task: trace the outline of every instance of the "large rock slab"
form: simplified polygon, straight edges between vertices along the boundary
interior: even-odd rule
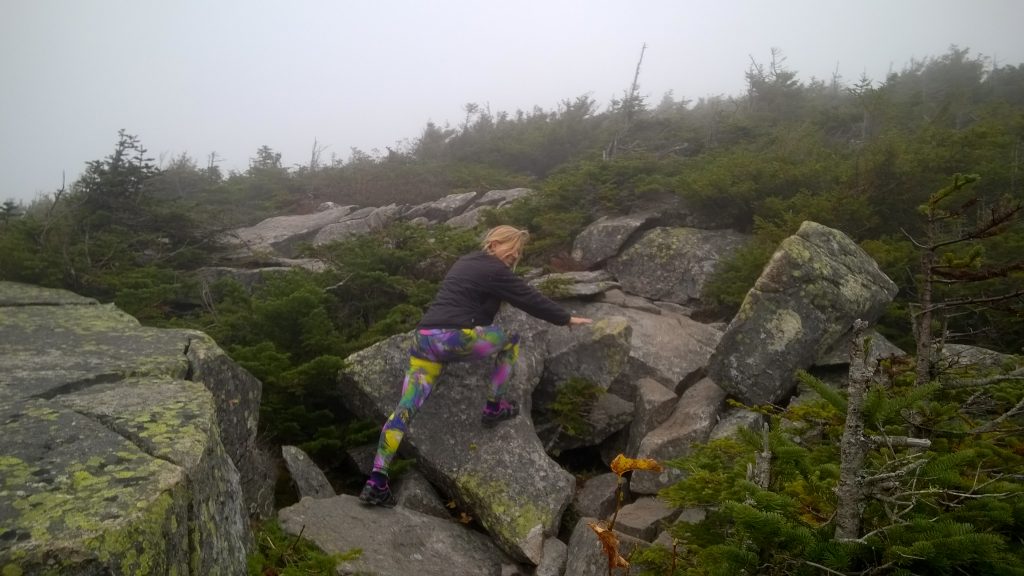
[[[92,418],[138,447],[145,455],[174,464],[183,470],[185,478],[185,493],[188,503],[187,533],[193,546],[189,551],[190,561],[198,573],[240,573],[245,570],[245,557],[252,542],[239,474],[221,442],[214,399],[201,383],[157,378],[134,378],[122,382],[103,384],[57,398],[54,402]]]
[[[581,378],[605,390],[626,369],[632,345],[632,329],[627,318],[620,316],[595,317],[593,324],[583,326],[551,331],[549,335],[546,350],[544,377],[545,381],[561,383],[572,378]],[[537,390],[538,394],[546,390],[542,387]]]
[[[587,226],[577,237],[574,242],[571,254],[573,258],[583,266],[589,268],[601,265],[607,260],[617,255],[632,235],[654,219],[654,212],[613,217],[602,217]]]
[[[146,454],[130,440],[91,418],[47,400],[30,398],[0,400],[0,433],[4,438],[4,453],[0,463],[0,571],[10,574],[88,574],[189,573],[189,496],[185,470],[172,463]],[[239,559],[244,570],[244,555]]]
[[[694,228],[677,228],[659,227],[646,232],[636,242],[608,264],[608,268],[621,283],[625,291],[651,299],[686,305],[697,305],[703,296],[704,287],[720,262],[728,257],[750,240],[749,236],[730,230],[702,230]]]
[[[281,525],[288,532],[309,539],[327,553],[338,554],[357,549],[362,551],[357,559],[343,562],[336,573],[342,575],[365,575],[386,576],[412,574],[419,576],[500,576],[503,566],[510,560],[484,535],[455,522],[416,512],[399,506],[391,509],[364,506],[353,496],[341,495],[333,498],[318,500],[307,498],[278,512]]]
[[[517,558],[536,564],[541,560],[544,537],[555,533],[561,516],[571,498],[575,479],[547,456],[530,423],[530,396],[540,377],[543,366],[545,329],[520,316],[518,320],[510,318],[500,324],[524,335],[519,361],[508,384],[510,397],[519,401],[522,408],[521,415],[492,429],[483,429],[479,419],[486,397],[491,361],[448,365],[431,396],[413,421],[403,443],[402,451],[417,458],[421,471],[441,490],[454,497],[491,533],[502,548]],[[397,404],[402,379],[407,366],[409,337],[400,334],[350,356],[346,361],[347,369],[340,375],[339,390],[347,406],[358,415],[383,422]]]
[[[481,196],[473,202],[472,207],[477,207],[492,206],[499,208],[523,198],[530,196],[535,192],[531,189],[527,188],[513,188],[515,189],[495,190],[490,190]]]
[[[326,226],[343,220],[355,210],[355,206],[341,206],[310,214],[279,216],[266,219],[253,226],[237,229],[228,233],[225,238],[227,242],[239,246],[244,252],[256,255],[263,253],[274,253],[292,258],[300,243],[312,241],[318,232]]]
[[[644,377],[652,378],[677,393],[702,375],[709,359],[721,336],[721,332],[713,327],[668,311],[655,313],[630,307],[623,307],[601,302],[576,304],[577,314],[595,319],[615,317],[625,318],[631,328],[630,349],[627,365],[620,376],[621,388],[615,384],[608,390],[629,401],[635,398],[635,382]]]
[[[398,218],[401,208],[393,204],[385,207],[361,209],[349,215],[340,221],[323,227],[316,235],[313,240],[313,245],[318,246],[347,239],[354,236],[365,234],[382,229]]]
[[[637,457],[642,458],[651,458],[661,462],[687,456],[695,443],[705,442],[716,424],[725,404],[726,393],[708,378],[704,378],[686,391],[680,398],[672,415],[660,426],[651,432],[641,441]],[[664,467],[663,472],[633,471],[630,483],[630,491],[639,494],[654,494],[682,478],[681,473],[676,468]]]
[[[250,515],[260,518],[269,518],[273,510],[273,488],[276,476],[269,458],[262,447],[256,445],[259,411],[262,395],[262,383],[234,361],[206,335],[197,331],[180,331],[188,338],[184,353],[188,361],[188,379],[204,384],[213,396],[221,440],[228,454],[236,464]]]
[[[448,195],[438,200],[414,206],[401,216],[405,219],[411,220],[422,217],[432,222],[443,222],[462,212],[473,203],[477,196],[478,192],[466,192]]]
[[[721,386],[744,403],[753,404],[780,402],[790,396],[795,388],[794,371],[808,367],[848,332],[856,318],[872,323],[881,315],[896,293],[897,287],[878,267],[876,263],[844,233],[813,222],[804,222],[797,233],[782,242],[726,330],[709,364],[708,373]]]
[[[0,430],[6,441],[0,465],[0,570],[12,563],[27,573],[93,574],[104,573],[188,573],[191,567],[204,573],[241,573],[251,538],[239,469],[251,470],[269,495],[273,476],[253,470],[254,438],[260,391],[259,382],[232,363],[205,335],[193,331],[148,329],[114,307],[58,291],[0,282],[0,350]]]

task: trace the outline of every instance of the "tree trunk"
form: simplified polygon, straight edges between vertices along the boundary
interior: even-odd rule
[[[868,323],[857,319],[854,323],[854,333],[850,357],[847,409],[845,428],[841,442],[841,455],[840,478],[836,490],[838,496],[835,539],[855,539],[859,537],[864,495],[860,474],[870,443],[864,434],[864,426],[862,412],[870,372],[866,364],[867,350],[866,340],[863,335]]]
[[[933,269],[935,257],[934,240],[934,217],[933,210],[929,206],[926,245],[921,257],[922,279],[920,287],[919,300],[920,310],[915,322],[916,350],[916,361],[915,382],[917,386],[922,386],[928,383],[931,378],[933,340],[932,331],[932,309]]]

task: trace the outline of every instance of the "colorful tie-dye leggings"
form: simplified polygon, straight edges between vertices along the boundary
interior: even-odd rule
[[[519,354],[519,336],[507,333],[499,327],[494,325],[467,329],[423,329],[415,331],[410,352],[410,362],[403,382],[401,397],[396,408],[384,424],[380,437],[373,470],[386,474],[413,417],[429,395],[445,363],[454,361],[477,360],[495,356],[495,365],[490,377],[491,388],[487,400],[494,403],[504,396],[504,389]]]

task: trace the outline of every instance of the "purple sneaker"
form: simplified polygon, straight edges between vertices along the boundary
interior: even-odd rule
[[[365,484],[359,496],[360,501],[367,505],[377,505],[390,508],[396,505],[397,501],[390,489],[389,483],[385,482],[382,486],[370,478]]]
[[[489,428],[502,421],[514,418],[519,414],[519,407],[515,401],[501,399],[495,407],[490,405],[485,408],[481,417],[481,421],[484,427]]]

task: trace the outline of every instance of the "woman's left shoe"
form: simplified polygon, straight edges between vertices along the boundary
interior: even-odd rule
[[[485,408],[482,414],[481,419],[483,426],[489,428],[504,420],[515,418],[519,413],[519,407],[515,401],[501,399],[495,407],[489,406]]]
[[[359,496],[360,501],[368,505],[376,505],[386,507],[393,507],[398,503],[390,489],[389,483],[380,486],[371,479],[366,482]]]

